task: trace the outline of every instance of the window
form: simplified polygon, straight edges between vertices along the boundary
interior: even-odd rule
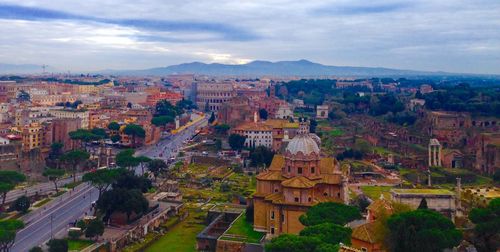
[[[308,202],[311,202],[312,200],[310,196],[308,199]]]
[[[288,167],[288,172],[292,171],[291,170],[291,167],[289,165]]]
[[[285,221],[284,215],[283,212],[280,216],[281,223],[284,223]]]
[[[315,167],[311,167],[311,173],[315,173]]]
[[[300,167],[298,167],[298,174],[302,174],[302,168]]]
[[[294,202],[299,202],[299,198],[297,197],[296,196],[294,200],[296,201]]]
[[[368,252],[368,249],[364,247],[362,247],[361,250],[363,252]]]
[[[324,191],[323,196],[328,196],[328,194],[329,193],[325,192]]]
[[[271,227],[271,234],[274,234],[275,232],[275,231],[274,227]]]
[[[274,220],[275,216],[275,215],[274,211],[271,211],[271,214],[270,219],[273,220]]]

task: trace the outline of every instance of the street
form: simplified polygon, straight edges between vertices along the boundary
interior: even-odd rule
[[[58,204],[47,204],[47,209],[41,209],[35,210],[40,213],[39,217],[31,217],[29,222],[25,223],[25,227],[17,233],[16,240],[14,245],[11,250],[13,252],[24,252],[35,246],[43,244],[50,239],[52,235],[62,232],[69,227],[69,223],[81,218],[86,213],[90,213],[91,202],[98,200],[98,190],[84,183],[76,188],[74,191],[66,192],[71,194],[71,197],[66,197]],[[207,123],[206,117],[188,126],[182,131],[176,134],[163,139],[156,145],[148,146],[137,151],[136,155],[144,155],[153,158],[157,158],[168,159],[175,156],[185,140],[189,139],[194,135],[197,128]],[[53,183],[43,183],[26,190],[34,194],[38,190],[48,190],[53,188]],[[25,194],[25,190],[19,190],[12,193],[12,197]],[[135,172],[141,172],[138,166]],[[162,152],[162,157],[159,156]]]
[[[10,191],[7,193],[6,202],[7,203],[11,202],[24,195],[28,196],[32,196],[36,194],[37,193],[41,195],[42,194],[47,194],[48,192],[55,191],[54,183],[52,182],[42,182],[44,183],[39,183],[35,185],[28,187],[24,189],[17,189]],[[61,179],[57,182],[59,188],[69,183],[73,183],[73,178],[69,177]],[[76,177],[76,181],[82,180],[81,179],[83,175],[79,173]]]

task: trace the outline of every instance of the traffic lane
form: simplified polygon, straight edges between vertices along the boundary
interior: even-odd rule
[[[25,189],[17,189],[10,191],[7,195],[6,202],[11,202],[22,196],[32,196],[36,194],[37,192],[40,194],[52,191],[55,191],[55,188],[53,182],[43,182],[32,186]],[[73,181],[73,178],[69,177],[70,178],[65,178],[59,181],[58,182],[58,187],[61,187]],[[83,175],[78,175],[77,177],[77,181],[81,180],[82,176]]]
[[[81,217],[85,212],[89,213],[91,204],[91,202],[96,200],[98,195],[98,190],[92,187],[88,187],[87,189],[83,190],[68,201],[64,202],[56,208],[41,214],[43,215],[34,222],[27,225],[27,227],[18,232],[15,243],[11,251],[27,251],[33,247],[41,244],[50,239],[51,233],[55,234],[67,227],[70,222],[73,222]],[[51,217],[52,215],[52,231],[51,228]]]

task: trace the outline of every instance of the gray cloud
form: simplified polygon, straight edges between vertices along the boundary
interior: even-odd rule
[[[326,64],[337,65],[378,66],[423,70],[438,70],[459,72],[500,73],[500,0],[416,0],[412,1],[398,0],[345,0],[323,1],[262,0],[242,1],[218,0],[205,1],[191,0],[151,0],[147,1],[113,0],[106,1],[92,0],[74,2],[62,0],[43,0],[23,1],[21,7],[18,0],[0,0],[0,32],[10,35],[0,37],[0,61],[7,63],[44,63],[63,69],[82,71],[116,68],[124,69],[153,67],[192,61],[240,63],[255,59],[272,60],[290,60],[304,58]],[[18,9],[2,9],[1,6],[13,6]]]

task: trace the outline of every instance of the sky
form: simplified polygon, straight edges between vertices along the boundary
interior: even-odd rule
[[[76,0],[0,0],[0,63],[17,64],[44,64],[62,71],[82,72],[109,69],[144,69],[197,61],[211,63],[243,64],[255,60],[279,61],[304,59],[328,65],[382,67],[417,70],[500,74],[500,0],[336,0],[332,1],[298,0]]]

